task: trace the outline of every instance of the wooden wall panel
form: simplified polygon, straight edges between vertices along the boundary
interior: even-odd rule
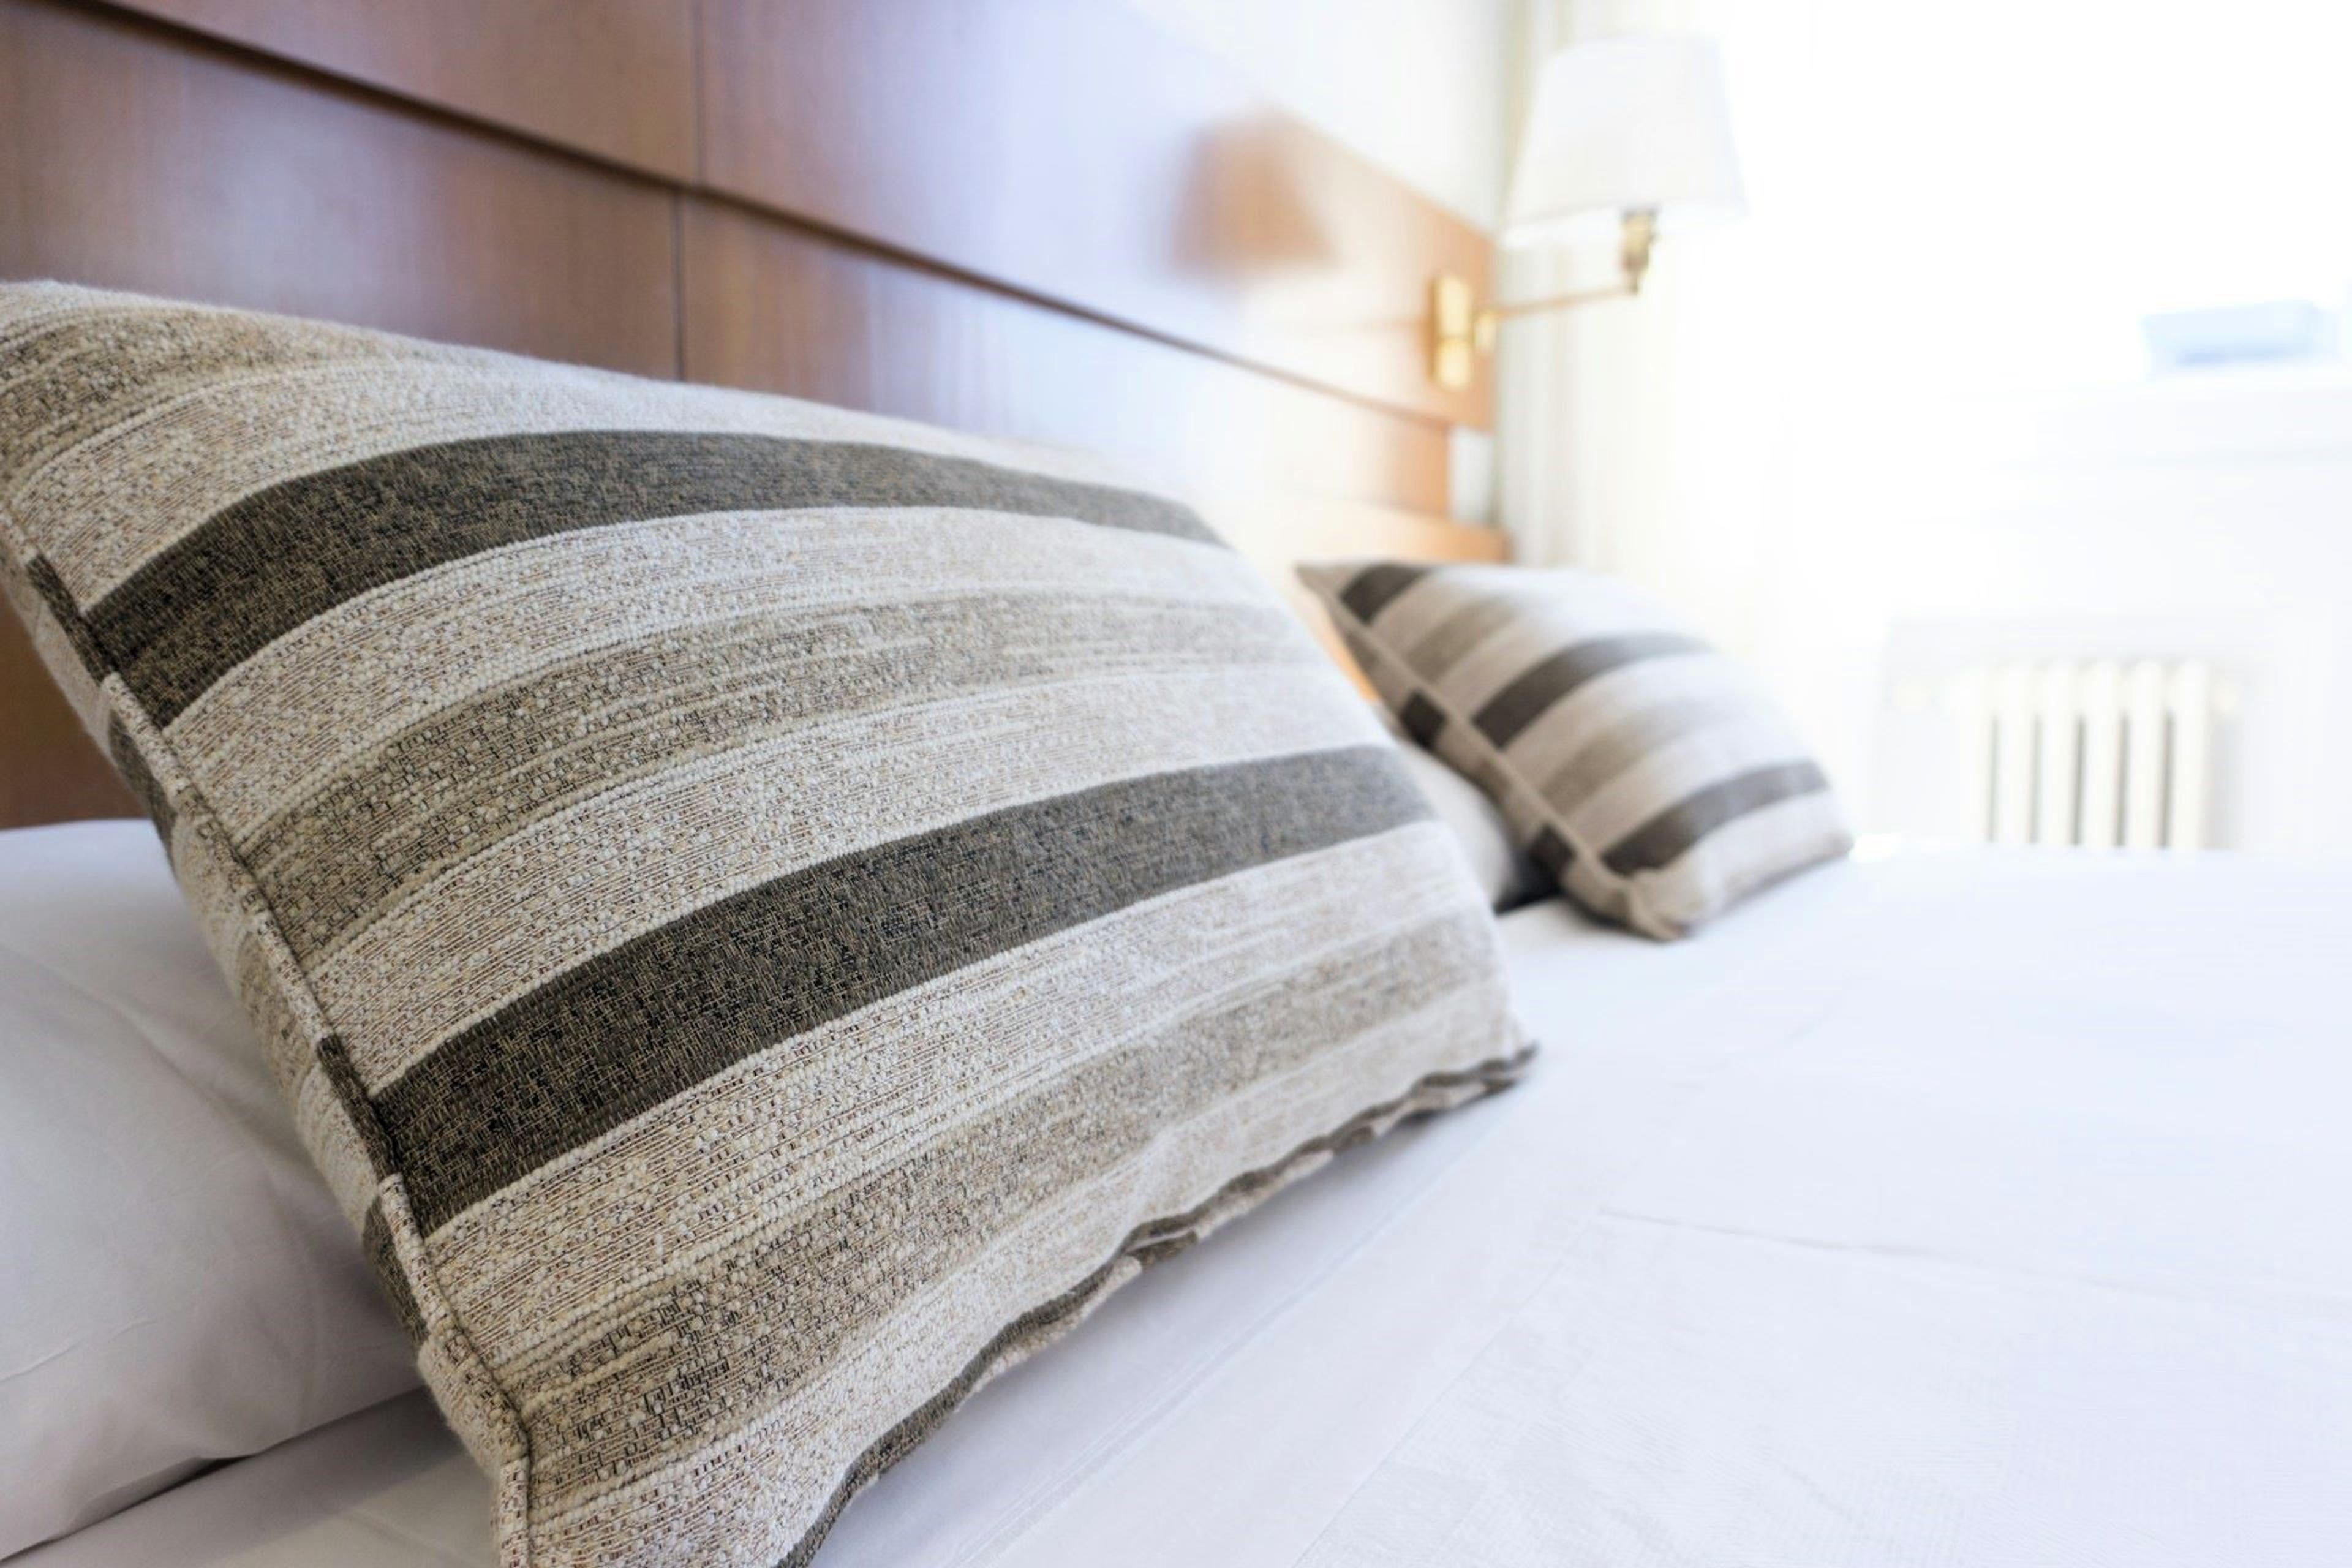
[[[1436,388],[1425,370],[1426,288],[1440,268],[1467,276],[1484,297],[1492,253],[1489,238],[1320,135],[1269,110],[1227,66],[1175,43],[1127,7],[1099,0],[701,0],[702,177],[707,185],[1026,291],[1433,418],[1483,426],[1490,423],[1488,376],[1463,393]]]
[[[124,787],[56,688],[9,605],[0,599],[0,828],[81,818],[142,816],[142,809]]]
[[[1490,425],[1491,376],[1450,393],[1425,374],[1426,284],[1440,270],[1486,287],[1493,248],[1486,234],[1274,107],[1230,65],[1176,40],[1112,0],[103,0],[111,8],[137,12],[687,186],[711,190],[1017,290],[1361,398],[1451,423]]]
[[[695,178],[694,0],[117,0],[118,4],[467,115],[680,181]]]
[[[649,182],[381,104],[134,19],[37,0],[0,0],[0,277],[45,276],[309,315],[655,374],[676,374],[674,195]]]
[[[998,434],[1107,451],[1197,499],[1229,538],[1278,577],[1301,555],[1375,552],[1482,560],[1501,553],[1500,536],[1445,521],[1449,421],[1482,422],[1484,398],[1436,399],[1419,379],[1420,294],[1429,257],[1483,278],[1486,240],[1186,62],[1120,58],[1160,47],[1115,7],[1055,0],[705,0],[720,170],[754,205],[700,193],[677,110],[695,94],[677,23],[695,0],[128,0],[124,5],[0,0],[0,277],[45,276],[315,316],[625,370],[764,388]],[[128,812],[131,805],[34,663],[20,627],[0,623],[0,825]],[[385,89],[360,89],[263,56],[288,57]],[[824,228],[776,216],[788,202],[806,205]],[[1027,31],[1059,17],[1057,41]]]
[[[1016,298],[994,294],[724,203],[689,197],[682,228],[684,355],[688,379],[782,393],[1019,438],[1109,452],[1194,499],[1213,523],[1282,591],[1344,668],[1355,668],[1323,613],[1289,569],[1298,560],[1368,554],[1433,560],[1501,561],[1508,542],[1496,530],[1444,520],[1449,446],[1444,427],[1297,385]]]
[[[683,355],[686,378],[785,393],[989,433],[1113,453],[1156,479],[1199,497],[1274,487],[1442,514],[1447,507],[1448,435],[1445,426],[1330,395],[1016,297],[997,293],[720,202],[689,196],[682,223]]]

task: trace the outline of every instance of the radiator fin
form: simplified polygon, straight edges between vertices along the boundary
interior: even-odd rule
[[[2209,661],[2200,658],[2009,659],[1953,676],[1946,689],[1946,707],[1980,738],[1979,817],[1986,839],[1996,844],[2192,849],[2207,844],[2217,706],[2224,693]]]

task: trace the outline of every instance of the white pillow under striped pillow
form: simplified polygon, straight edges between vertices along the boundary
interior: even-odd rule
[[[1658,605],[1617,582],[1583,573],[1498,566],[1350,562],[1304,565],[1299,574],[1327,603],[1346,642],[1410,734],[1493,795],[1527,852],[1587,909],[1657,938],[1678,937],[1762,884],[1847,852],[1852,838],[1824,777],[1781,712],[1737,664],[1691,634]]]

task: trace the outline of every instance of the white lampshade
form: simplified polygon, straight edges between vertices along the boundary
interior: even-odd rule
[[[1643,35],[1576,44],[1555,56],[1543,67],[1516,170],[1502,238],[1510,246],[1569,242],[1587,227],[1610,232],[1627,211],[1654,210],[1662,230],[1741,216],[1745,203],[1717,53],[1707,39]]]

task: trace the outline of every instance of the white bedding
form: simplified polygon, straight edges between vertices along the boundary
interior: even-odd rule
[[[2352,1056],[2343,961],[2352,872],[2216,858],[2182,863],[2032,854],[1913,855],[1824,869],[1758,898],[1686,943],[1663,946],[1595,929],[1554,901],[1506,919],[1525,1019],[1550,1050],[1521,1089],[1370,1146],[1126,1289],[1075,1336],[988,1389],[847,1511],[819,1568],[913,1564],[1554,1565],[2336,1565],[2352,1559]],[[488,1564],[487,1488],[414,1394],[197,1479],[16,1562],[25,1568]]]
[[[413,1351],[344,1217],[302,1148],[275,1079],[179,895],[156,833],[143,821],[105,820],[0,831],[0,1555],[106,1516],[202,1468],[208,1458],[253,1454],[418,1385]]]

